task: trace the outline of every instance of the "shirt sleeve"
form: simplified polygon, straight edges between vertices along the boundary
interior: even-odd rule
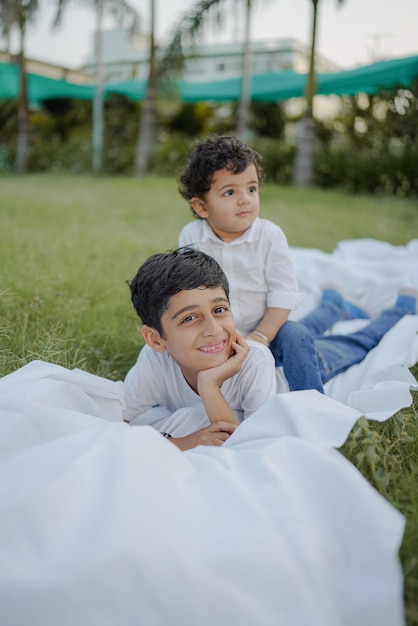
[[[241,387],[240,392],[244,419],[248,417],[262,406],[263,404],[277,393],[276,370],[273,356],[269,349],[257,342],[247,341],[250,347],[250,351],[241,371],[240,382]]]
[[[150,409],[160,404],[160,400],[156,384],[157,377],[155,375],[154,368],[150,360],[149,349],[145,346],[141,351],[135,364],[128,372],[124,381],[124,391],[126,406],[124,413],[124,419],[129,422],[135,419],[135,423],[141,423],[139,416],[146,413]]]
[[[181,230],[178,243],[180,247],[186,246],[190,246],[199,242],[198,236],[196,230],[196,224],[197,223],[193,222],[188,224]]]
[[[268,234],[267,240],[264,243],[266,251],[265,262],[266,281],[268,285],[267,304],[267,308],[282,308],[291,310],[297,308],[301,301],[302,297],[299,291],[296,273],[293,263],[291,259],[287,239],[282,229],[273,224]]]

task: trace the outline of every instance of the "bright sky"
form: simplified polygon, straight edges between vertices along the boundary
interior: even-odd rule
[[[335,0],[321,0],[319,4],[318,40],[318,52],[332,60],[344,69],[370,63],[379,58],[385,58],[418,55],[418,0],[346,0],[340,8]],[[53,13],[51,0],[40,0],[41,10],[37,23],[28,27],[26,51],[27,56],[73,68],[80,66],[91,49],[95,22],[94,13],[91,8],[82,8],[81,2],[68,7],[61,27],[53,32],[50,27]],[[254,0],[254,21],[251,35],[253,40],[276,38],[294,38],[305,44],[309,43],[312,0]],[[166,37],[175,21],[188,9],[195,4],[197,0],[155,0],[157,8],[157,32],[160,38]],[[241,27],[231,16],[228,20],[228,28],[224,29],[219,37],[224,41]],[[143,16],[146,29],[149,0],[129,0]],[[106,28],[112,27],[112,22],[106,22]],[[215,40],[212,33],[211,41]]]

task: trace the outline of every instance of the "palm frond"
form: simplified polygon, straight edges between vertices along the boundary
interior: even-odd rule
[[[0,0],[0,31],[3,36],[7,38],[13,26],[16,26],[20,29],[35,20],[39,9],[39,0],[29,0],[25,2],[21,0]]]
[[[229,0],[198,0],[183,16],[174,28],[171,33],[167,44],[164,48],[164,52],[160,61],[160,68],[164,68],[164,74],[180,74],[184,67],[185,59],[184,49],[188,48],[193,50],[203,30],[211,21],[220,28],[227,13],[221,9],[226,9]]]
[[[104,13],[113,17],[118,25],[130,28],[131,32],[138,32],[141,25],[141,16],[133,6],[124,0],[104,0]],[[57,8],[54,19],[53,26],[55,27],[61,24],[65,10],[72,0],[58,0],[57,4]],[[83,4],[88,8],[91,8],[95,10],[98,8],[98,0],[84,0]]]
[[[113,17],[118,25],[128,27],[133,31],[138,32],[141,25],[141,17],[135,8],[130,4],[124,0],[105,0],[104,9],[105,13]]]

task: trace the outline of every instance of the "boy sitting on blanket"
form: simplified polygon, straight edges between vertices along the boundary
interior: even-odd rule
[[[315,339],[340,319],[369,318],[367,312],[343,299],[335,289],[324,290],[323,298],[329,305],[317,315],[301,322],[288,320],[289,313],[299,305],[301,297],[285,234],[279,226],[259,216],[260,212],[259,188],[263,178],[260,155],[236,137],[211,135],[206,140],[197,142],[183,171],[179,177],[179,191],[189,204],[195,219],[183,228],[179,237],[179,246],[192,246],[214,257],[228,275],[231,302],[237,327],[244,337],[263,343],[271,350],[277,367],[283,367],[285,386],[278,391],[314,389],[324,393],[323,383],[360,360],[356,347],[352,342],[342,347],[343,360],[337,352],[333,357],[327,348],[326,363]],[[327,319],[330,312],[334,318]]]
[[[126,404],[125,421],[143,425],[148,424],[158,428],[161,423],[159,409],[163,410],[163,421],[169,415],[191,408],[199,417],[197,421],[192,420],[185,436],[172,437],[170,433],[162,432],[183,451],[199,445],[220,445],[227,440],[240,422],[253,413],[277,392],[276,370],[271,352],[259,342],[243,339],[236,329],[229,302],[229,287],[227,279],[219,264],[209,255],[191,248],[181,248],[175,251],[151,256],[140,268],[130,284],[132,302],[143,324],[142,333],[147,345],[142,349],[135,365],[128,373],[124,383]],[[410,295],[400,295],[394,307],[385,311],[362,330],[347,336],[329,336],[316,339],[318,361],[322,364],[320,370],[322,376],[328,379],[364,358],[368,352],[394,324],[406,314],[416,312],[416,299]],[[325,293],[319,308],[304,319],[313,324],[324,326],[344,317],[344,305],[349,306],[340,295],[340,307]]]
[[[257,341],[269,347],[275,359],[276,366],[282,366],[290,390],[313,389],[323,392],[322,383],[314,374],[312,339],[305,327],[296,322],[288,320],[290,311],[297,308],[301,301],[296,274],[289,252],[286,235],[278,225],[260,217],[259,187],[264,179],[260,155],[235,137],[211,135],[204,141],[198,141],[179,179],[179,191],[188,202],[196,220],[182,228],[179,238],[179,246],[192,246],[214,257],[226,273],[229,281],[231,302],[237,327],[244,337]]]

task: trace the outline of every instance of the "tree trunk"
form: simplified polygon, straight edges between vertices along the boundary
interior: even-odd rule
[[[305,94],[307,105],[309,115],[313,116],[313,102],[316,91],[315,63],[316,49],[317,22],[318,8],[318,4],[319,0],[312,0],[313,5],[312,28],[311,50],[308,76],[306,85],[305,86]]]
[[[137,144],[135,160],[134,172],[137,177],[141,177],[145,175],[148,169],[150,155],[157,138],[157,106],[158,76],[156,56],[155,31],[155,1],[151,0],[150,5],[151,25],[149,55],[149,72],[146,92],[141,109],[140,125]]]
[[[307,187],[311,185],[313,180],[313,173],[315,162],[316,138],[316,132],[313,108],[314,96],[316,92],[315,64],[316,46],[317,18],[318,0],[312,0],[313,6],[312,31],[311,49],[309,69],[307,80],[305,87],[305,95],[307,106],[307,111],[301,125],[301,133],[298,139],[296,155],[293,170],[293,185],[300,187]]]
[[[97,7],[97,22],[96,43],[95,58],[96,64],[95,89],[93,105],[93,139],[92,143],[93,151],[92,165],[94,173],[100,173],[103,168],[103,89],[104,77],[103,54],[103,20],[104,0],[99,0]]]
[[[30,146],[29,111],[26,67],[24,49],[25,26],[21,24],[20,31],[21,40],[20,45],[20,51],[18,57],[20,86],[18,100],[18,121],[17,148],[15,168],[18,173],[25,173],[28,169]]]
[[[295,161],[293,171],[293,184],[298,187],[307,187],[311,185],[313,181],[313,172],[315,163],[316,145],[316,127],[314,118],[308,111],[301,123],[301,133],[298,140]]]
[[[246,3],[245,30],[243,68],[241,90],[236,131],[237,136],[245,141],[248,137],[248,127],[249,113],[251,101],[251,39],[250,35],[251,17],[251,0],[247,0]]]

